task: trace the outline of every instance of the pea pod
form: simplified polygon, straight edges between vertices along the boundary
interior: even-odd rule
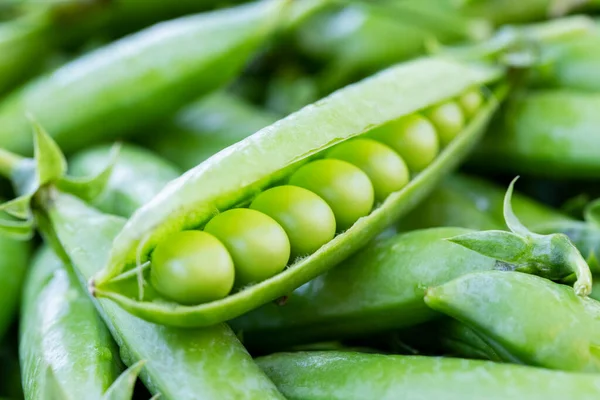
[[[223,92],[219,92],[193,103],[177,114],[171,123],[164,127],[159,128],[160,133],[144,139],[144,143],[158,154],[185,170],[191,169],[219,151],[245,138],[251,134],[276,121],[277,116],[254,106],[233,95]]]
[[[242,6],[233,9],[195,15],[162,23],[108,45],[65,65],[49,75],[41,77],[9,96],[0,106],[0,123],[3,127],[0,137],[0,147],[19,153],[31,153],[32,145],[29,122],[26,115],[31,114],[47,128],[67,152],[102,139],[109,139],[128,134],[161,120],[200,95],[208,93],[224,85],[237,74],[246,62],[274,29],[283,3],[276,1],[265,1]],[[197,43],[205,43],[200,49]]]
[[[217,210],[222,212],[251,200],[257,193],[287,178],[301,166],[309,166],[312,159],[322,157],[324,150],[379,126],[446,100],[476,86],[500,79],[499,70],[435,58],[427,58],[397,66],[342,90],[275,123],[201,164],[173,182],[153,200],[133,215],[115,241],[107,267],[92,280],[93,291],[97,296],[110,298],[135,315],[157,323],[181,326],[204,326],[230,319],[285,294],[325,271],[371,239],[388,224],[407,211],[431,189],[440,176],[453,168],[479,137],[481,130],[496,107],[496,98],[490,98],[480,111],[432,163],[403,188],[389,195],[386,200],[367,216],[323,246],[315,253],[294,263],[281,273],[220,300],[196,306],[184,306],[168,301],[149,288],[145,292],[147,298],[139,301],[135,280],[120,281],[123,286],[111,289],[109,282],[136,265],[136,259],[142,264],[156,245],[172,233],[205,225]],[[333,175],[321,175],[324,180],[335,179]],[[433,79],[440,84],[431,85]]]
[[[542,278],[515,272],[489,271],[480,273],[469,274],[440,286],[428,289],[425,300],[430,307],[453,317],[466,324],[482,334],[491,346],[513,355],[515,359],[527,364],[571,371],[596,372],[600,371],[600,304],[595,300],[576,296],[572,288],[556,284]]]
[[[477,149],[473,157],[473,164],[483,169],[533,175],[566,178],[591,179],[600,175],[600,166],[596,152],[600,145],[600,138],[595,129],[599,122],[597,110],[600,105],[600,94],[579,92],[567,90],[542,90],[516,96],[507,106],[498,123]]]
[[[25,287],[21,320],[20,354],[22,367],[22,380],[26,398],[31,399],[43,398],[53,385],[59,388],[68,399],[100,399],[119,375],[121,367],[117,348],[109,333],[77,279],[51,250],[46,247],[37,253],[31,267]],[[47,374],[52,370],[50,381]],[[132,398],[122,395],[121,399]]]
[[[395,356],[332,351],[320,352],[282,353],[260,358],[256,360],[289,399],[322,400],[375,398],[380,399],[397,399],[400,392],[404,398],[417,399],[442,398],[450,400],[485,399],[527,398],[532,400],[573,398],[584,399],[595,399],[600,388],[598,377],[592,374],[578,374],[544,370],[529,367],[498,364],[492,362],[416,356]]]
[[[190,399],[218,397],[276,399],[280,397],[274,387],[254,364],[251,358],[228,326],[223,324],[203,329],[184,330],[154,325],[133,316],[107,300],[100,300],[94,304],[119,344],[122,357],[127,364],[133,363],[137,360],[147,360],[140,377],[151,391],[167,399]],[[112,176],[98,203],[106,212],[121,211],[124,215],[127,210],[143,204],[176,174],[176,169],[147,150],[124,144],[113,170]],[[110,232],[115,232],[124,223],[122,219],[103,214],[75,200],[74,207],[68,206],[67,210],[82,212],[63,214],[51,229],[57,233],[60,239],[60,245],[68,253],[77,273],[85,279],[93,275],[101,266],[111,240]],[[76,155],[71,164],[71,172],[78,176],[87,176],[96,172],[98,168],[110,160],[110,148],[106,146],[88,150]],[[107,201],[107,199],[124,199],[127,207],[116,201]],[[89,230],[92,219],[98,229]],[[81,230],[83,235],[70,233]],[[69,232],[69,236],[65,239],[64,232]],[[235,385],[231,384],[231,379],[235,379]]]

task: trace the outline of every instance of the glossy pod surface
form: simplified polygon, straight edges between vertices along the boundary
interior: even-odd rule
[[[482,168],[506,172],[528,174],[537,176],[585,178],[593,178],[600,175],[600,162],[597,156],[597,150],[600,146],[600,137],[597,133],[597,128],[600,124],[600,115],[597,111],[600,106],[600,94],[579,92],[564,90],[544,90],[518,96],[508,104],[499,124],[485,138],[474,154],[473,163]]]
[[[441,175],[449,171],[475,142],[496,105],[495,99],[491,99],[431,165],[402,189],[393,193],[367,216],[323,246],[314,254],[291,265],[283,272],[271,278],[217,301],[191,307],[165,303],[151,290],[146,290],[144,301],[135,300],[130,282],[121,282],[111,288],[108,282],[136,264],[136,253],[143,261],[159,242],[173,232],[203,226],[214,214],[215,210],[224,211],[233,206],[248,202],[261,191],[289,176],[296,169],[332,146],[388,122],[458,95],[464,91],[498,79],[499,70],[430,58],[419,60],[392,68],[340,91],[283,119],[213,157],[169,184],[153,201],[135,213],[115,240],[108,266],[94,281],[96,295],[112,298],[129,311],[145,319],[163,324],[183,326],[209,325],[232,318],[289,292],[340,261],[374,236],[393,220],[410,209],[433,185]],[[432,79],[439,80],[439,85],[432,85]]]
[[[518,362],[555,369],[584,372],[600,372],[600,303],[590,298],[577,296],[571,287],[556,284],[540,277],[514,272],[489,271],[469,274],[437,287],[428,289],[425,299],[428,306],[446,314],[466,324],[482,334],[485,340],[493,347],[512,356]]]
[[[502,400],[513,398],[534,400],[595,399],[600,388],[600,381],[596,375],[568,373],[482,361],[413,356],[400,356],[331,351],[321,352],[279,353],[256,360],[289,400],[355,400],[369,398],[387,400],[402,398],[420,400],[439,398],[449,400],[478,400],[483,397],[489,400]]]
[[[0,106],[0,123],[3,127],[0,137],[0,146],[10,151],[29,154],[32,150],[31,129],[26,114],[30,113],[52,134],[63,149],[68,152],[102,139],[109,139],[133,132],[165,117],[199,96],[217,89],[234,77],[275,26],[282,3],[277,1],[264,1],[226,10],[190,16],[162,23],[108,45],[65,65],[49,75],[37,79],[4,100]]]
[[[20,336],[20,356],[22,367],[22,381],[26,399],[40,399],[52,392],[52,388],[57,387],[67,396],[65,399],[95,399],[100,400],[105,392],[119,375],[121,368],[118,350],[109,332],[76,277],[72,275],[50,248],[44,247],[35,256],[25,285],[21,317]]]
[[[275,349],[295,344],[368,334],[406,327],[430,320],[439,316],[427,309],[423,301],[424,294],[427,287],[443,283],[470,272],[493,269],[496,261],[444,240],[470,231],[462,228],[435,228],[410,232],[372,243],[355,255],[294,291],[283,305],[269,303],[254,311],[231,321],[234,329],[244,332],[244,343],[253,348],[264,349]]]
[[[224,324],[202,329],[179,329],[155,325],[144,321],[124,311],[108,300],[100,300],[95,304],[118,342],[124,362],[131,364],[138,360],[147,360],[140,377],[153,393],[160,393],[163,399],[213,399],[222,396],[234,398],[281,399],[280,395],[265,376],[254,364],[251,358],[229,327]],[[85,281],[97,272],[106,258],[113,237],[123,224],[124,220],[102,214],[72,198],[72,204],[61,211],[69,211],[53,221],[61,243],[73,262],[73,266]],[[143,204],[176,174],[176,169],[149,151],[125,144],[113,170],[112,178],[102,199],[126,199],[125,204],[132,208]],[[103,147],[85,151],[74,157],[73,170],[82,176],[89,175],[109,160],[110,148]],[[120,204],[112,201],[101,201],[104,212],[123,209]],[[98,224],[98,231],[90,230],[88,225],[93,222]],[[231,384],[232,378],[237,384]]]

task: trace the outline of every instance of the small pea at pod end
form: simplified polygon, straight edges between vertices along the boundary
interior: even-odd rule
[[[417,172],[421,171],[431,164],[438,154],[440,146],[438,136],[434,126],[429,120],[418,114],[413,114],[388,123],[371,131],[368,136],[389,146],[400,155],[406,164],[410,171]]]
[[[201,231],[182,231],[172,235],[157,245],[151,259],[150,279],[153,287],[164,297],[182,304],[191,305],[217,300],[227,296],[233,287],[235,275],[233,260],[224,245],[216,237]]]
[[[235,268],[235,285],[238,287],[263,281],[281,272],[286,266],[290,257],[290,242],[284,230],[273,218],[256,210],[244,208],[237,208],[228,210],[212,218],[203,230],[213,235],[224,244],[232,258]]]
[[[462,110],[458,104],[454,101],[450,101],[445,103],[437,105],[428,110],[425,114],[434,125],[438,134],[439,140],[442,146],[447,146],[462,130],[465,124],[465,118]]]
[[[390,194],[403,188],[410,181],[410,175],[407,166],[401,157],[388,146],[384,144],[371,139],[353,139],[340,144],[334,147],[331,151],[327,153],[327,158],[331,158],[346,161],[356,166],[366,173],[373,186],[374,194],[376,201],[384,201]]]
[[[367,175],[359,168],[345,161],[334,159],[321,159],[309,163],[299,168],[291,177],[289,181],[291,185],[302,187],[315,193],[326,201],[333,211],[336,222],[336,230],[341,231],[348,229],[360,218],[369,214],[373,207],[374,201],[374,193],[373,186]]]
[[[484,100],[482,95],[479,89],[473,89],[466,92],[458,98],[458,101],[467,118],[473,117],[482,105]]]

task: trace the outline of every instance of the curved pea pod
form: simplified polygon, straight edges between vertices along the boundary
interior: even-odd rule
[[[50,248],[44,247],[36,255],[26,282],[20,326],[20,355],[22,367],[22,379],[25,396],[32,399],[41,398],[52,392],[62,395],[54,398],[73,399],[131,399],[131,393],[138,371],[132,374],[133,381],[126,385],[119,381],[115,386],[111,387],[118,379],[121,368],[117,347],[89,298],[74,275],[69,270]]]
[[[121,280],[118,288],[111,288],[111,280],[145,262],[155,246],[172,233],[204,225],[215,213],[249,201],[261,191],[285,179],[299,167],[320,156],[330,147],[366,132],[373,128],[458,95],[474,86],[491,83],[501,78],[501,70],[436,58],[426,58],[397,66],[344,89],[277,122],[211,158],[172,182],[148,204],[136,211],[115,240],[107,266],[92,282],[93,291],[97,296],[110,298],[135,315],[156,323],[181,326],[206,326],[230,319],[287,293],[325,271],[365,244],[388,225],[410,209],[431,190],[440,177],[455,167],[481,135],[483,128],[497,105],[496,98],[490,98],[470,122],[430,165],[403,188],[391,194],[367,216],[362,218],[311,255],[294,263],[281,273],[220,300],[194,306],[183,306],[159,297],[152,290],[146,290],[146,298],[138,301],[137,283],[132,280]]]
[[[469,274],[440,286],[428,289],[425,299],[427,305],[466,324],[484,336],[490,345],[514,356],[514,359],[523,363],[557,369],[586,372],[598,372],[600,368],[600,303],[593,299],[578,297],[571,287],[556,284],[542,278],[515,272],[489,271],[480,273]]]
[[[21,291],[27,268],[30,251],[30,243],[21,240],[17,240],[0,233],[0,281],[2,284],[2,291],[0,291],[0,341],[3,337],[17,313]],[[7,218],[0,212],[0,218]]]
[[[289,399],[316,400],[347,400],[371,398],[383,399],[397,399],[399,395],[408,399],[424,399],[441,398],[449,400],[472,400],[484,398],[494,400],[517,398],[536,400],[573,398],[596,399],[600,384],[598,377],[592,374],[578,374],[482,361],[416,356],[401,356],[328,351],[320,352],[279,353],[256,359],[259,364]]]
[[[140,376],[150,391],[165,398],[176,399],[251,398],[270,399],[282,399],[275,387],[256,365],[230,328],[224,323],[201,329],[182,329],[156,325],[131,315],[109,300],[98,299],[98,309],[109,326],[120,348],[120,355],[127,366],[141,359],[146,361]],[[70,195],[56,192],[51,203],[46,204],[47,216],[58,241],[63,247],[81,278],[87,279],[97,272],[105,263],[112,241],[125,222],[123,218],[102,213]]]
[[[119,154],[111,171],[110,177],[102,191],[92,202],[95,207],[105,212],[127,217],[143,204],[147,202],[169,182],[179,176],[180,172],[171,164],[147,150],[131,145],[126,145],[120,148]],[[72,176],[78,177],[95,176],[101,173],[105,166],[111,162],[111,155],[112,147],[105,145],[86,150],[77,154],[70,160],[69,171]]]
[[[37,79],[5,99],[0,106],[0,147],[19,153],[31,153],[32,145],[27,114],[32,114],[53,136],[64,150],[68,152],[95,142],[133,133],[160,121],[191,101],[224,85],[237,75],[248,60],[276,27],[284,2],[274,0],[254,3],[230,9],[184,17],[159,24],[110,44],[65,65],[51,74]]]
[[[470,272],[493,269],[497,265],[493,259],[470,252],[447,241],[451,237],[471,231],[461,228],[433,228],[410,232],[379,241],[367,247],[335,268],[317,277],[290,294],[282,305],[273,303],[268,304],[231,322],[234,329],[242,333],[245,344],[250,348],[264,350],[279,349],[296,344],[363,335],[408,327],[437,318],[437,314],[430,312],[422,300],[427,287],[443,283]]]
[[[144,139],[144,144],[166,159],[184,170],[191,169],[223,149],[241,140],[276,121],[278,117],[272,113],[258,108],[231,94],[224,92],[218,92],[213,95],[195,102],[188,106],[176,115],[172,122],[163,127],[159,128],[160,133]]]
[[[600,176],[600,165],[596,151],[600,146],[600,137],[595,129],[600,123],[600,116],[597,111],[600,106],[600,95],[596,93],[587,93],[564,90],[544,90],[519,95],[509,102],[499,120],[500,121],[482,142],[473,155],[473,164],[480,168],[504,172],[514,172],[531,175],[566,178],[591,179]]]

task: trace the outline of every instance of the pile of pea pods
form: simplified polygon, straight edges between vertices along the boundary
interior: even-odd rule
[[[600,1],[537,0],[176,0],[0,0],[0,400],[263,399],[325,400],[432,399],[467,400],[597,400],[600,393]]]

